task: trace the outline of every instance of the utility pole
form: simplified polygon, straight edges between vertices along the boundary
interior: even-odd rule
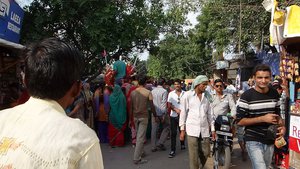
[[[264,46],[264,30],[262,28],[261,38],[261,42],[260,51],[262,51]]]
[[[239,8],[240,6],[239,17],[239,38],[238,49],[239,55],[241,52],[241,31],[242,23],[241,25],[242,21],[242,11],[241,13],[242,9],[242,5],[241,0],[239,1],[240,3]]]

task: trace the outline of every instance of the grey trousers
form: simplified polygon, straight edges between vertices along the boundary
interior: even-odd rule
[[[152,148],[154,148],[158,145],[160,144],[164,144],[167,139],[168,135],[170,131],[170,119],[168,114],[166,113],[164,122],[157,122],[156,123],[155,118],[152,114],[152,120],[151,118],[152,124],[151,122],[152,127],[151,132],[151,144]],[[163,128],[163,129],[159,139],[158,141],[157,137],[157,132],[160,126],[161,123]]]
[[[134,161],[137,161],[141,159],[141,156],[144,150],[144,143],[146,135],[147,128],[148,122],[148,118],[134,118],[134,120],[136,131],[136,146],[134,152]]]
[[[210,153],[210,139],[209,137],[205,138],[189,136],[187,136],[188,147],[189,155],[189,161],[190,169],[200,169],[204,168],[205,164]]]

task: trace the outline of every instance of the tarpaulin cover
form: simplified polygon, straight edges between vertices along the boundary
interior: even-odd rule
[[[279,53],[273,53],[259,52],[261,53],[257,53],[257,57],[260,61],[260,63],[269,65],[271,67],[272,75],[278,75],[280,74],[279,69],[280,61],[280,57]]]

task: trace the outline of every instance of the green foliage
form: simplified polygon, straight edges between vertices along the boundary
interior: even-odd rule
[[[201,14],[198,18],[199,23],[195,29],[195,41],[200,47],[204,49],[202,53],[206,56],[211,54],[213,50],[215,50],[220,53],[223,51],[228,50],[229,46],[233,47],[233,52],[238,52],[239,47],[239,38],[241,38],[240,44],[241,48],[241,52],[247,53],[250,43],[253,45],[259,45],[263,34],[264,41],[267,42],[268,40],[268,32],[270,20],[270,13],[266,12],[261,4],[261,1],[257,0],[241,0],[241,7],[240,4],[240,0],[208,0],[203,5],[201,9]],[[241,33],[240,30],[240,20],[241,22]]]
[[[159,34],[171,29],[176,30],[180,30],[180,26],[185,19],[179,14],[183,11],[174,11],[164,10],[164,6],[161,0],[97,0],[34,0],[31,5],[25,8],[25,14],[23,28],[21,34],[21,43],[26,44],[46,37],[55,36],[71,42],[84,53],[85,59],[87,66],[86,74],[93,74],[99,67],[103,67],[104,59],[99,54],[105,49],[108,53],[108,61],[114,55],[127,55],[134,50],[142,51],[145,49],[151,50],[156,44],[159,38]]]
[[[148,62],[148,75],[155,77],[164,77],[172,79],[176,78],[180,78],[182,79],[188,77],[192,77],[196,76],[200,74],[206,74],[208,73],[205,68],[210,62],[209,58],[205,60],[204,58],[196,57],[196,53],[198,52],[197,47],[187,36],[179,35],[168,34],[163,41],[160,42],[158,52],[154,55],[150,55]]]
[[[137,67],[141,68],[140,72],[148,72],[149,75],[156,77],[162,76],[170,78],[174,78],[193,77],[200,74],[205,74],[209,75],[212,65],[211,61],[213,52],[219,55],[230,47],[233,48],[234,52],[238,52],[240,38],[241,51],[247,53],[250,45],[259,45],[261,40],[262,34],[266,43],[268,40],[268,27],[270,20],[270,14],[265,11],[259,0],[241,0],[241,37],[239,32],[240,18],[240,0],[180,0],[178,1],[170,0],[78,0],[34,0],[30,6],[26,7],[25,14],[21,36],[21,43],[26,44],[46,37],[55,36],[65,40],[69,41],[82,51],[85,57],[86,65],[86,75],[97,73],[99,68],[103,67],[105,60],[100,54],[105,49],[108,53],[108,61],[115,55],[128,55],[134,51],[142,51],[146,49],[151,53],[147,63],[138,61]],[[184,32],[184,26],[189,24],[185,15],[192,11],[202,11],[198,18],[199,24],[192,30]],[[166,39],[159,41],[159,35],[164,35]]]
[[[261,4],[261,0],[200,0],[198,1],[189,1],[196,7],[200,6],[201,14],[197,17],[198,23],[195,28],[189,31],[187,35],[183,32],[170,28],[168,36],[162,41],[158,45],[151,53],[148,66],[149,75],[156,77],[163,76],[171,78],[194,77],[197,75],[202,74],[210,75],[211,71],[216,66],[211,61],[214,53],[215,60],[221,60],[223,51],[229,52],[227,50],[238,53],[240,44],[240,51],[247,54],[253,52],[248,48],[259,46],[262,38],[265,43],[268,42],[269,37],[268,32],[270,20],[270,13],[266,12]],[[175,11],[188,9],[188,7],[180,8],[182,5],[173,5]],[[171,16],[176,17],[176,11],[175,13]],[[197,11],[197,8],[193,8],[193,11]],[[241,3],[241,12],[240,9],[240,1]],[[240,30],[240,22],[241,24],[241,33]]]

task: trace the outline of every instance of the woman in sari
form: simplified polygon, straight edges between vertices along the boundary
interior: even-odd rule
[[[108,143],[108,118],[109,106],[109,102],[107,107],[106,105],[105,107],[105,99],[108,101],[109,96],[110,92],[111,92],[109,87],[106,87],[103,92],[103,86],[99,86],[96,90],[94,96],[94,100],[96,113],[95,120],[96,132],[99,139],[101,143]]]
[[[126,126],[126,116],[127,118],[126,109],[126,99],[119,85],[115,85],[115,86],[112,93],[109,97],[110,110],[109,115],[109,128],[108,126],[109,134],[109,142],[112,147],[117,146],[123,146],[125,142],[124,137],[124,133]]]

